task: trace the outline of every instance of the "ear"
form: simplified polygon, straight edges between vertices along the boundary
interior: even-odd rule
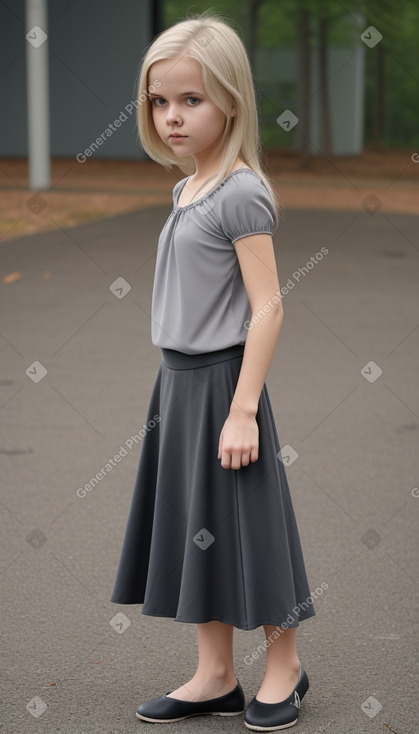
[[[231,112],[230,116],[233,117],[237,114],[236,108],[233,106],[231,110]]]

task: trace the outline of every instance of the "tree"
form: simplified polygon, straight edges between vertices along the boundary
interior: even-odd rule
[[[329,40],[329,19],[324,3],[318,9],[317,19],[318,23],[318,30],[317,34],[318,42],[318,62],[320,89],[321,144],[322,151],[329,159],[333,154],[332,125],[329,98],[328,60]]]
[[[258,45],[259,12],[264,0],[249,0],[248,15],[248,51],[251,62],[254,68],[255,51],[256,52]]]
[[[310,70],[311,64],[310,27],[310,14],[308,9],[301,3],[299,8],[298,29],[298,50],[299,54],[298,75],[298,80],[300,126],[300,153],[301,159],[300,164],[302,168],[307,168],[310,164],[310,100],[311,78]]]

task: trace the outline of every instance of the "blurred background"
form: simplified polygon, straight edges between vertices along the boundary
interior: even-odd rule
[[[140,608],[110,603],[146,422],[149,399],[162,354],[151,342],[151,298],[159,234],[172,208],[172,186],[184,176],[176,166],[168,172],[143,153],[136,128],[136,84],[142,55],[157,33],[191,13],[212,8],[233,24],[247,47],[255,81],[265,168],[274,182],[285,210],[274,240],[280,286],[286,288],[283,325],[267,380],[281,447],[290,446],[297,458],[287,470],[311,590],[326,589],[315,601],[317,615],[303,624],[298,634],[299,653],[312,685],[299,716],[298,734],[349,733],[417,734],[417,611],[419,604],[418,532],[419,330],[418,316],[419,244],[419,2],[408,0],[237,0],[213,4],[160,0],[0,0],[0,359],[0,582],[2,726],[6,734],[122,734],[139,729],[134,712],[141,702],[182,685],[194,673],[197,649],[194,626],[142,615]],[[235,630],[235,668],[249,703],[263,678],[263,654],[250,666],[244,661],[263,643],[263,630]],[[174,733],[226,731],[227,724],[202,717],[174,724]],[[231,734],[244,731],[242,716],[228,722]]]
[[[93,219],[160,204],[170,204],[172,186],[184,174],[177,168],[168,173],[142,151],[135,120],[136,82],[142,55],[156,34],[190,14],[208,9],[208,3],[161,0],[125,0],[117,4],[108,0],[73,1],[3,0],[0,6],[1,59],[0,94],[3,101],[0,182],[2,192],[0,212],[0,237],[8,239],[32,232],[79,224]],[[365,204],[405,213],[418,211],[419,109],[418,79],[419,57],[419,4],[413,1],[402,2],[400,6],[388,0],[282,0],[247,0],[243,2],[213,3],[210,7],[230,21],[246,44],[254,75],[266,171],[276,180],[283,205],[292,208],[323,208],[353,210],[359,208],[373,186],[377,200]],[[29,191],[43,191],[42,195],[28,196]]]

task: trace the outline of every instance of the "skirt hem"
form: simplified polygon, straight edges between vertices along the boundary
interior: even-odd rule
[[[226,624],[228,624],[238,629],[249,631],[265,625],[272,625],[277,627],[281,627],[281,624],[285,624],[285,621],[280,622],[276,622],[272,620],[257,622],[250,625],[239,624],[230,620],[221,619],[217,617],[211,617],[210,619],[196,620],[187,619],[173,616],[173,615],[161,613],[155,613],[140,611],[146,616],[160,617],[171,619],[176,622],[190,624],[200,624],[207,623],[211,621],[217,621]],[[300,626],[300,622],[315,616],[315,614],[304,617],[300,617],[298,622],[295,624],[287,624],[286,629],[291,628],[297,628]]]

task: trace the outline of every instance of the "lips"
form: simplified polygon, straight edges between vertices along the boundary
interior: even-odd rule
[[[185,136],[179,134],[174,134],[170,135],[170,138],[184,138],[188,136]]]

